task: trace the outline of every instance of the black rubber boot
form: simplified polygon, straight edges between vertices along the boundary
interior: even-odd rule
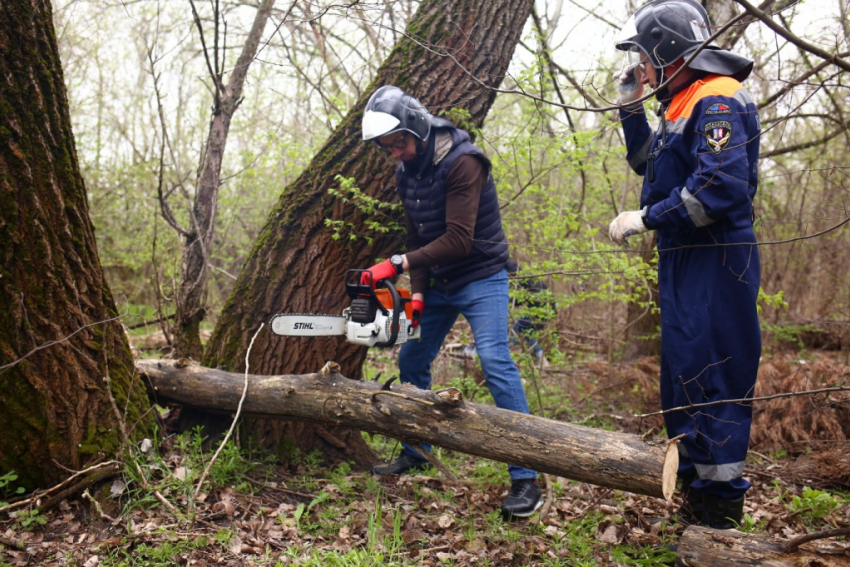
[[[697,491],[689,490],[686,486],[683,490],[683,501],[676,513],[677,523],[685,527],[691,525],[701,523],[704,512],[703,494]]]
[[[709,494],[702,494],[702,513],[698,517],[702,525],[716,529],[734,529],[739,526],[743,518],[743,514],[744,496],[733,500],[725,499]]]
[[[679,476],[677,489],[681,493],[682,503],[676,511],[671,515],[653,520],[650,524],[656,526],[676,524],[683,528],[693,524],[698,524],[700,520],[700,516],[702,512],[702,495],[698,492],[690,490],[690,484],[695,480],[696,476]]]

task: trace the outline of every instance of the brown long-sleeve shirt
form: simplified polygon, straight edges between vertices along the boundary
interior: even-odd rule
[[[460,260],[470,254],[481,194],[488,178],[489,173],[482,161],[471,155],[465,155],[458,158],[449,173],[446,183],[446,232],[433,241],[424,245],[419,241],[417,228],[412,221],[410,215],[406,213],[407,237],[406,242],[408,251],[406,253],[410,271],[412,293],[424,293],[429,283],[429,268],[435,266]]]

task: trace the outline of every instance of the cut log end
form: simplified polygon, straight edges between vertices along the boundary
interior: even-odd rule
[[[678,467],[679,463],[678,440],[674,439],[668,443],[663,463],[661,485],[662,483],[662,493],[665,500],[670,501],[676,488]]]

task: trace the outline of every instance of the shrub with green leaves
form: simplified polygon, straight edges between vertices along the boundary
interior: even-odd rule
[[[12,483],[18,479],[18,475],[13,470],[0,476],[0,508],[9,505],[5,500],[9,498],[13,495],[19,495],[24,493],[25,489],[21,487],[14,488]]]
[[[804,487],[801,494],[792,496],[791,502],[785,505],[791,511],[799,515],[812,521],[821,519],[830,515],[837,511],[845,502],[842,498],[825,491]]]

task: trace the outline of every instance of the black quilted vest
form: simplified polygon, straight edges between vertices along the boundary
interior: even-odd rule
[[[468,133],[461,129],[447,128],[452,138],[452,147],[446,156],[435,165],[433,159],[435,131],[433,127],[428,152],[424,158],[422,167],[415,172],[401,164],[397,170],[397,188],[406,212],[411,216],[421,245],[428,244],[446,232],[446,199],[445,183],[457,158],[463,155],[474,155],[484,163],[489,173],[491,164],[482,151],[471,143]],[[488,178],[480,197],[471,251],[466,258],[447,265],[430,267],[431,285],[443,291],[453,291],[473,281],[491,276],[504,268],[509,256],[507,241],[502,227],[497,193],[492,175],[488,173]]]

